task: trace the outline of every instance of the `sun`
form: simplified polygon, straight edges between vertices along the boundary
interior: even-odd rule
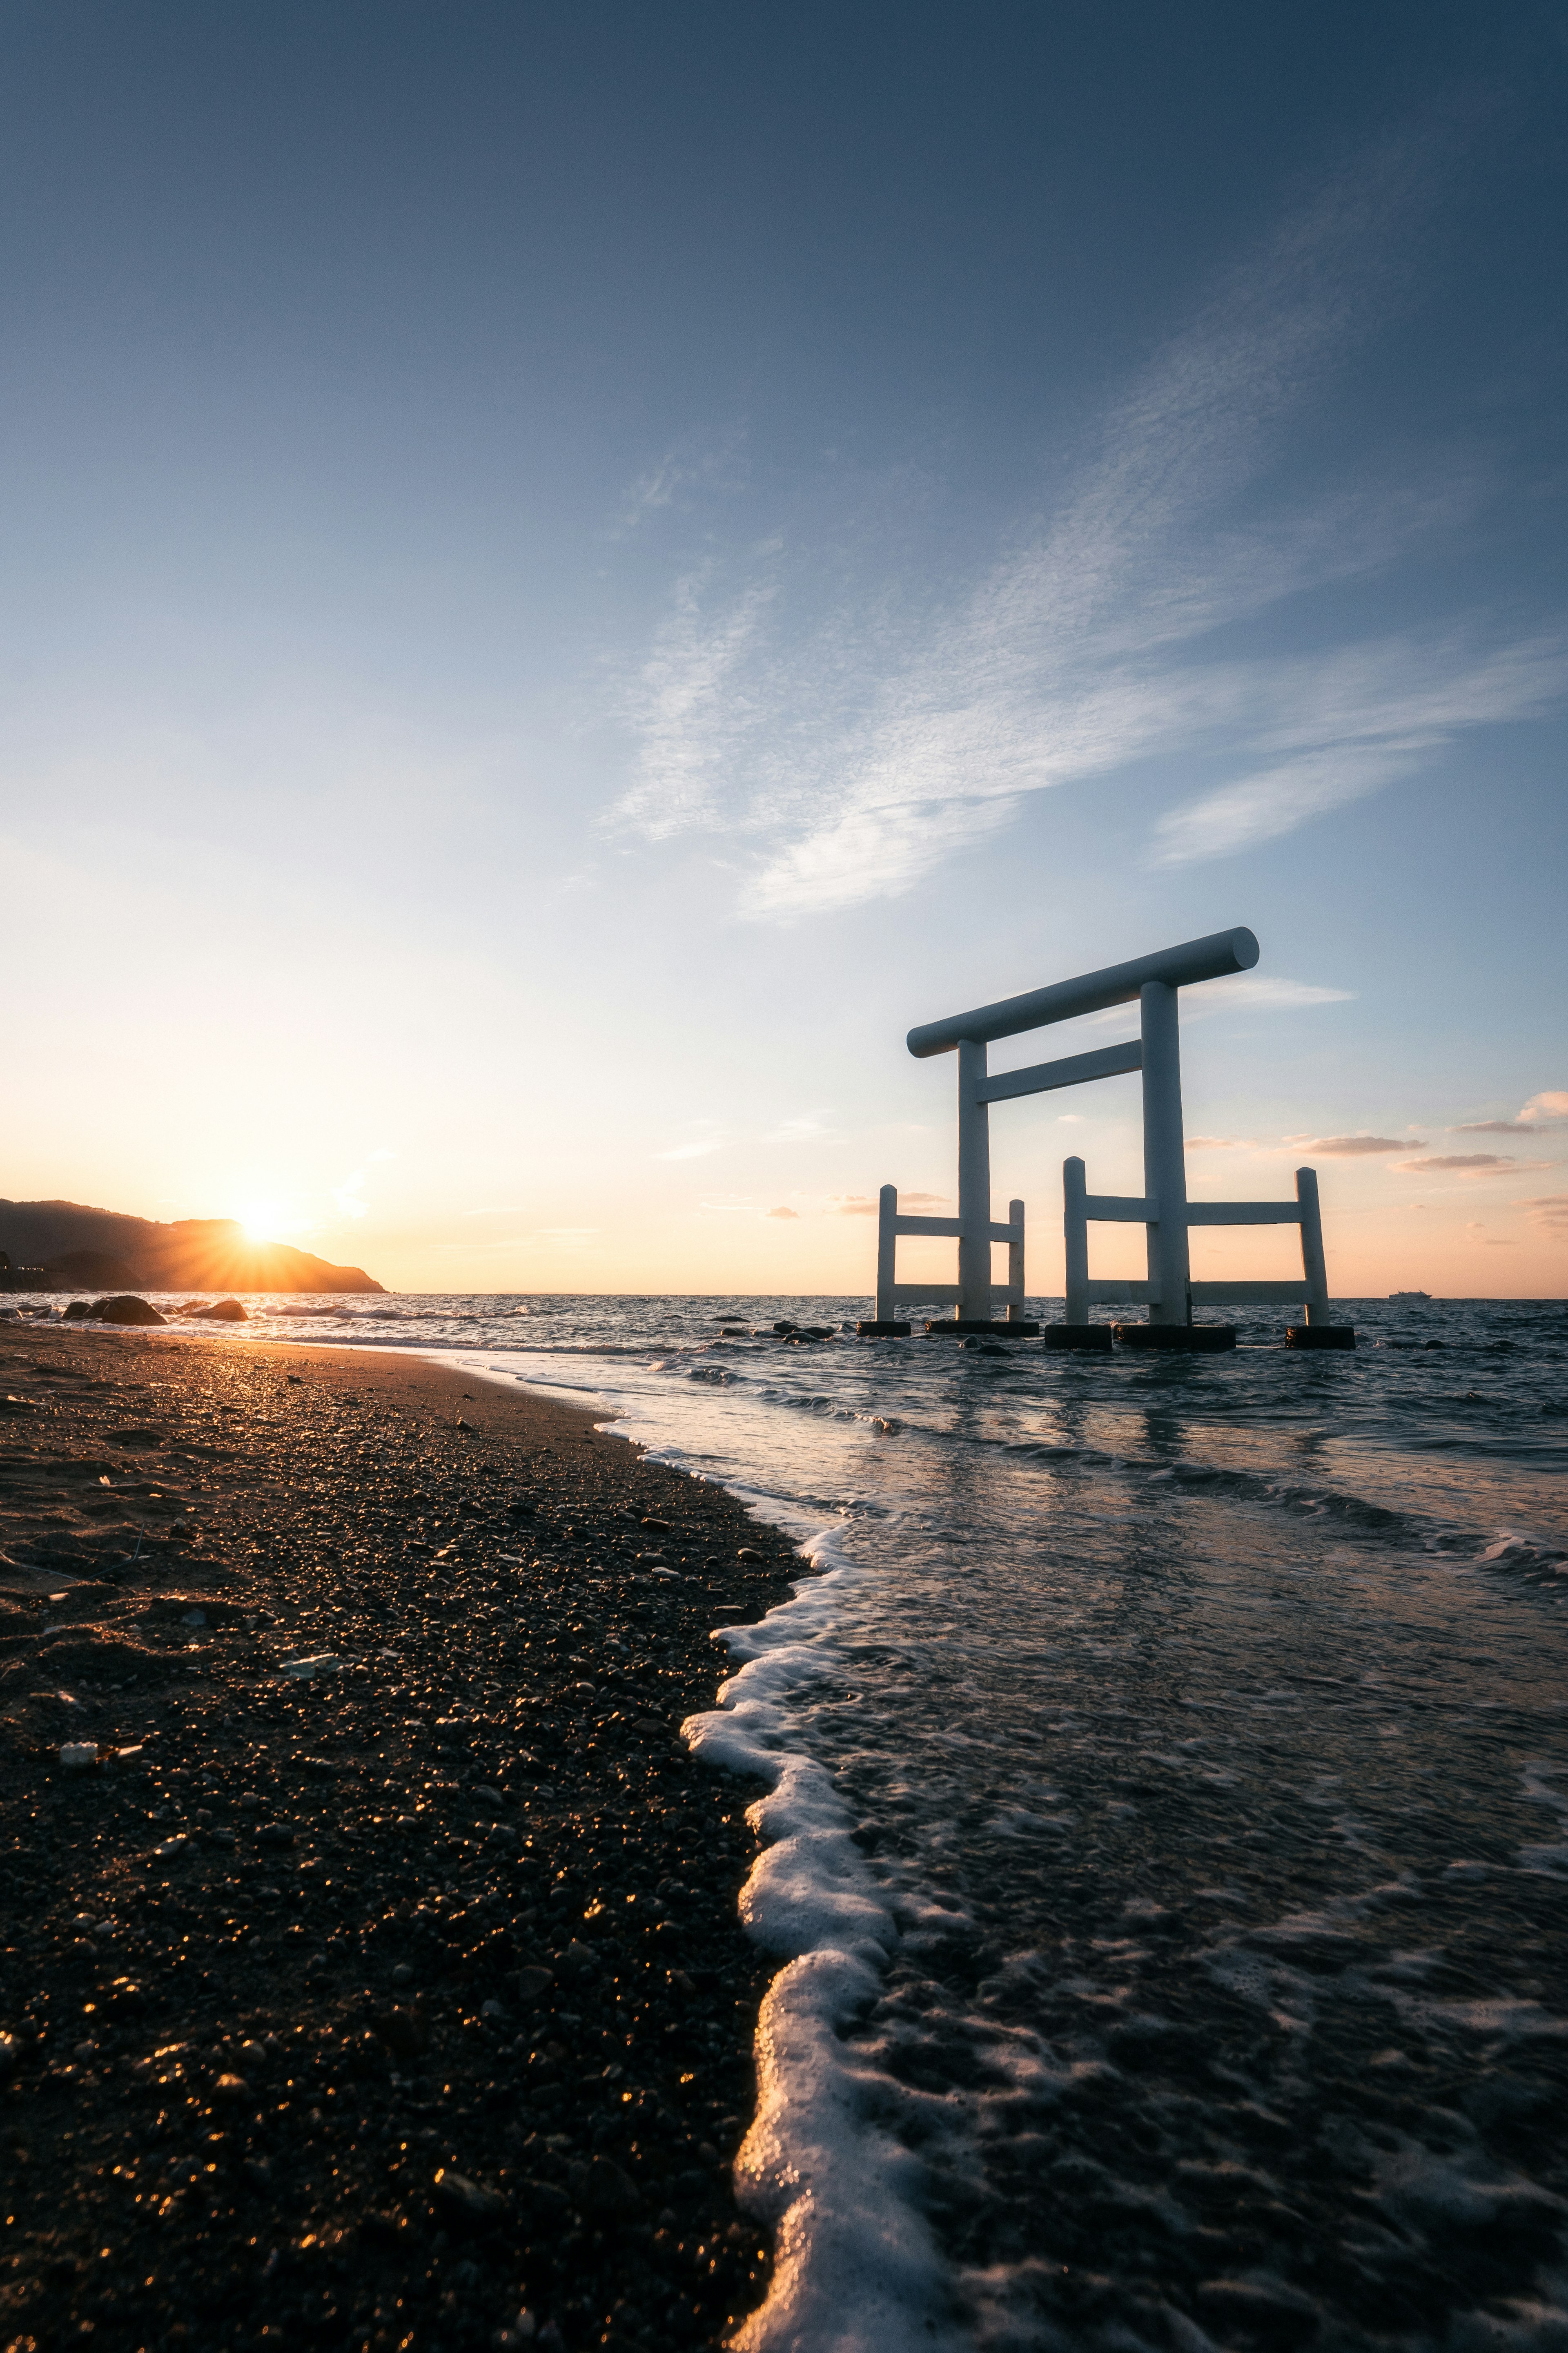
[[[276,1203],[259,1201],[250,1203],[239,1210],[237,1221],[252,1242],[264,1242],[274,1239],[283,1215]]]

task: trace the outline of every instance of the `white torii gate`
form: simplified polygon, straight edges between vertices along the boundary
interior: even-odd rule
[[[1005,1298],[1010,1326],[1020,1324],[1024,1295],[1024,1204],[1015,1200],[1005,1227],[990,1218],[989,1104],[1135,1071],[1142,1076],[1144,1191],[1142,1197],[1090,1196],[1081,1159],[1064,1163],[1064,1217],[1067,1249],[1066,1324],[1047,1329],[1054,1345],[1105,1346],[1110,1329],[1088,1324],[1090,1303],[1148,1303],[1148,1325],[1119,1327],[1124,1336],[1145,1335],[1142,1345],[1214,1345],[1234,1337],[1227,1327],[1193,1326],[1193,1304],[1306,1304],[1308,1322],[1287,1335],[1296,1345],[1353,1345],[1352,1327],[1331,1325],[1315,1171],[1299,1169],[1294,1203],[1189,1203],[1186,1195],[1176,1000],[1178,988],[1251,969],[1261,953],[1252,931],[1238,927],[910,1030],[908,1050],[920,1059],[955,1050],[958,1058],[958,1218],[900,1217],[895,1187],[881,1188],[875,1324],[864,1328],[895,1330],[900,1300],[956,1305],[954,1328],[992,1328],[993,1298]],[[1300,1226],[1304,1279],[1298,1282],[1192,1282],[1187,1246],[1190,1226],[1283,1224]],[[1141,1007],[1141,1039],[993,1077],[987,1071],[988,1042],[1134,1001]],[[1100,1220],[1145,1225],[1148,1274],[1142,1282],[1094,1282],[1088,1273],[1088,1225]],[[899,1235],[957,1238],[957,1285],[897,1282],[894,1256]],[[1007,1284],[990,1282],[991,1244],[1005,1239],[1010,1245]]]

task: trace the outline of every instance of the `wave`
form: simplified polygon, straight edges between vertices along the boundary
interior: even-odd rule
[[[895,2080],[846,2036],[878,1998],[900,1936],[893,1907],[854,1842],[852,1817],[823,1766],[789,1746],[792,1695],[842,1669],[830,1641],[839,1587],[866,1576],[821,1536],[810,1556],[826,1573],[755,1627],[722,1630],[715,1636],[742,1664],[721,1690],[716,1709],[689,1718],[682,1730],[694,1755],[719,1768],[764,1781],[769,1793],[748,1808],[748,1820],[764,1844],[739,1900],[742,1924],[762,1949],[784,1962],[763,2000],[757,2026],[758,2097],[754,2118],[734,2165],[738,2203],[774,2234],[774,2261],[767,2299],[731,2341],[737,2353],[795,2353],[801,2346],[854,2347],[858,2353],[905,2353],[912,2344],[951,2353],[969,2340],[948,2325],[949,2273],[919,2206],[924,2167],[878,2119],[878,2107],[899,2096]]]

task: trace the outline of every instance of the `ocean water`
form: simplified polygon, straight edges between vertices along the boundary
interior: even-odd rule
[[[733,1666],[716,1709],[687,1727],[698,1752],[761,1775],[763,1853],[742,1900],[746,1923],[781,1964],[758,2030],[759,2108],[737,2169],[742,2198],[778,2235],[774,2292],[741,2340],[747,2353],[900,2353],[902,2348],[1564,2348],[1568,2335],[1568,1303],[1344,1303],[1361,1335],[1353,1355],[1286,1352],[1277,1310],[1239,1319],[1244,1345],[1222,1357],[1047,1356],[1039,1346],[854,1339],[855,1300],[395,1299],[257,1303],[251,1335],[405,1347],[597,1405],[665,1460],[725,1483],[803,1541],[818,1572],[759,1627],[715,1633]],[[771,1332],[784,1317],[833,1334],[796,1347]]]

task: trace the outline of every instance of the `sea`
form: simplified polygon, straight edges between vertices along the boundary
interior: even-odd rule
[[[714,1630],[729,1668],[715,1707],[685,1727],[698,1755],[755,1777],[763,1852],[740,1902],[746,1926],[779,1965],[757,2029],[757,2108],[736,2168],[742,2203],[776,2234],[773,2292],[737,2341],[745,2353],[905,2353],[907,2348],[1378,2348],[1378,2353],[1563,2353],[1568,2321],[1568,1302],[1337,1302],[1354,1351],[1288,1351],[1279,1311],[1242,1312],[1234,1353],[1047,1355],[1040,1345],[924,1337],[857,1338],[863,1301],[820,1297],[419,1297],[250,1301],[250,1337],[402,1348],[581,1403],[666,1462],[722,1484],[798,1541],[810,1569],[761,1625]]]

